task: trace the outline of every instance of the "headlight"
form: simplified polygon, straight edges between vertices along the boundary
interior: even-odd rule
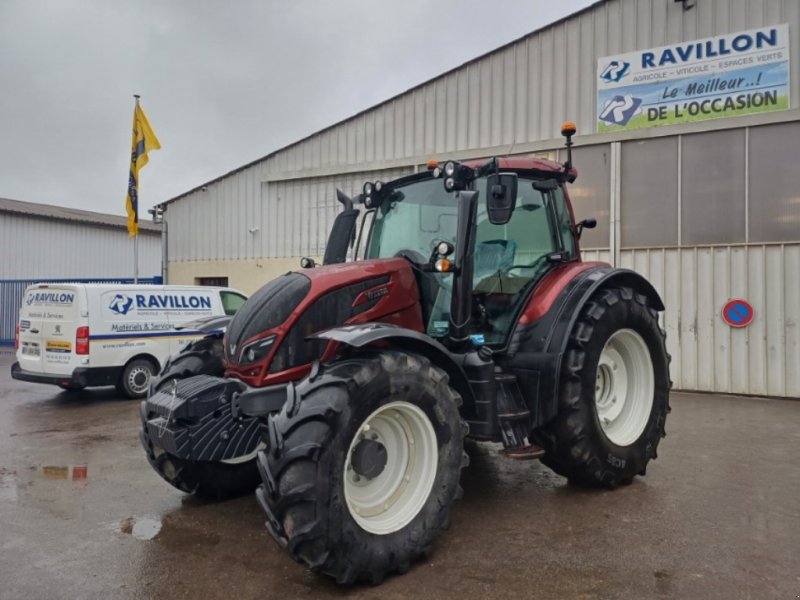
[[[241,352],[240,364],[243,365],[256,363],[266,357],[275,341],[277,335],[272,335],[266,338],[258,340],[244,347]]]

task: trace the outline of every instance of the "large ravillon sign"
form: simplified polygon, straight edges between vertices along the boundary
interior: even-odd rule
[[[650,127],[785,109],[789,108],[789,27],[783,24],[598,59],[597,132]]]

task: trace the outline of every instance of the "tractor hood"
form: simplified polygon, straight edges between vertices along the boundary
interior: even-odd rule
[[[335,347],[326,340],[306,339],[312,334],[341,325],[383,321],[419,331],[423,329],[418,289],[410,263],[404,258],[390,258],[336,264],[288,273],[269,282],[248,299],[233,318],[225,336],[226,373],[256,387],[297,379],[313,360],[329,358]]]

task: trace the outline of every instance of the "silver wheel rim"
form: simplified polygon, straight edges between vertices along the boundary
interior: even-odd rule
[[[649,419],[653,405],[655,384],[652,361],[648,347],[642,337],[636,332],[630,329],[621,329],[614,333],[607,341],[601,353],[596,375],[595,399],[597,414],[603,433],[613,443],[619,446],[628,446],[637,440],[643,432]]]
[[[380,407],[364,420],[352,440],[346,456],[343,475],[345,499],[349,512],[358,525],[368,532],[379,535],[386,535],[401,529],[414,519],[426,503],[432,489],[438,466],[438,450],[435,431],[429,418],[419,407],[404,401],[395,401]],[[364,439],[376,441],[386,448],[386,463],[380,474],[371,479],[358,475],[351,462],[356,446]]]
[[[144,366],[135,366],[128,372],[127,382],[129,390],[136,394],[144,393],[148,390],[152,374],[151,370]]]

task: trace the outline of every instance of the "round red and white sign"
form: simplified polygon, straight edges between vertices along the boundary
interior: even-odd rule
[[[732,327],[737,328],[747,327],[753,321],[755,314],[752,305],[745,300],[741,299],[733,299],[726,303],[722,310],[722,317],[725,323]]]

